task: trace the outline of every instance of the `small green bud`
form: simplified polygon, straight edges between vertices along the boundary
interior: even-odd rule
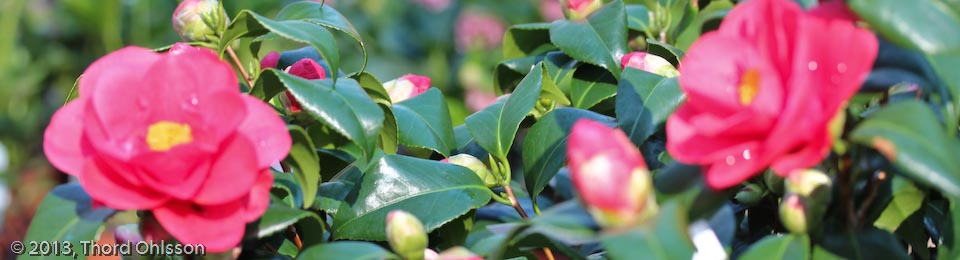
[[[467,168],[474,172],[484,183],[486,187],[491,188],[498,186],[498,181],[495,175],[490,172],[484,164],[484,163],[477,158],[471,155],[467,154],[458,154],[443,160],[445,162],[453,164],[462,166]]]
[[[830,177],[821,171],[810,169],[791,172],[786,179],[785,184],[785,194],[780,206],[780,214],[781,220],[786,228],[792,232],[797,233],[805,233],[818,227],[826,211],[831,199],[831,188],[832,186]]]
[[[428,237],[422,224],[414,215],[401,210],[394,210],[387,214],[386,225],[386,233],[388,242],[395,253],[405,259],[418,260],[424,259],[425,250],[428,244]]]
[[[219,41],[219,36],[225,29],[229,19],[219,0],[185,0],[178,6],[173,15],[173,28],[184,41],[193,42],[200,42],[217,44]]]
[[[809,197],[817,188],[824,187],[831,187],[831,178],[821,171],[812,169],[808,169],[806,170],[801,170],[790,173],[785,183],[786,193],[797,193],[805,197]]]
[[[808,228],[808,212],[805,204],[802,198],[797,194],[789,194],[784,197],[780,205],[779,210],[781,221],[788,230],[794,233],[802,234],[807,232]]]
[[[764,172],[763,178],[764,184],[768,190],[774,194],[779,195],[783,195],[784,191],[784,178],[778,175],[770,169]]]
[[[735,194],[735,200],[742,204],[749,206],[756,205],[766,195],[764,189],[759,185],[752,183],[746,183],[742,189]]]

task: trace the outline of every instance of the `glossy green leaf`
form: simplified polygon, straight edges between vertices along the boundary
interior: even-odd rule
[[[398,150],[399,142],[399,137],[397,121],[393,111],[392,104],[388,93],[383,86],[381,82],[368,72],[360,72],[349,76],[357,81],[360,85],[381,108],[384,112],[385,118],[379,142],[381,148],[388,154],[394,154]]]
[[[505,158],[512,145],[521,122],[532,109],[539,98],[542,86],[543,74],[543,64],[534,66],[520,83],[514,92],[508,96],[502,97],[495,103],[474,114],[467,117],[465,123],[471,135],[479,145],[498,158]]]
[[[593,228],[596,224],[589,213],[576,200],[570,200],[554,206],[546,210],[540,215],[533,217],[528,220],[530,227],[522,231],[517,237],[521,237],[532,234],[541,234],[551,239],[567,245],[581,245],[589,243],[598,242]]]
[[[578,108],[589,109],[606,100],[615,96],[617,92],[617,81],[614,76],[595,66],[588,65],[584,65],[578,67],[574,73],[570,87],[571,102],[573,106]]]
[[[647,41],[647,52],[664,58],[668,61],[674,66],[678,66],[683,57],[685,53],[680,49],[672,45],[648,38]]]
[[[579,21],[559,20],[552,23],[550,30],[551,41],[562,51],[575,59],[601,67],[610,72],[615,78],[619,78],[621,72],[620,65],[620,57],[627,53],[627,20],[624,5],[620,0],[616,0],[612,3],[606,5],[597,11],[587,19],[587,24]]]
[[[294,224],[303,219],[311,218],[318,222],[322,222],[321,218],[312,212],[280,205],[274,205],[273,203],[261,217],[257,224],[257,238],[263,238],[269,236],[277,232],[284,230],[289,226]],[[310,232],[322,233],[325,231],[321,229],[322,230],[311,230]]]
[[[511,26],[504,35],[503,42],[503,59],[509,59],[541,54],[557,48],[550,43],[550,23],[531,23],[527,24],[520,24]]]
[[[906,249],[902,244],[901,240],[890,233],[886,231],[869,227],[854,233],[840,233],[828,234],[823,237],[819,244],[831,253],[846,259],[887,259],[904,260],[911,259],[907,254]]]
[[[841,257],[836,255],[825,249],[819,246],[814,246],[811,259],[824,260],[842,260],[845,259]]]
[[[389,105],[392,103],[389,94],[383,86],[381,82],[374,76],[368,72],[361,72],[353,74],[349,76],[358,82],[358,83],[367,93],[373,100],[379,104],[385,104]]]
[[[531,127],[529,132],[534,134],[528,134],[524,142],[522,154],[526,189],[532,198],[536,198],[549,182],[559,171],[566,160],[566,142],[571,129],[575,122],[582,119],[587,119],[605,123],[611,126],[615,124],[614,119],[588,110],[572,108],[559,108],[542,117]]]
[[[262,100],[263,101],[267,102],[272,99],[272,98],[286,89],[277,76],[278,70],[269,68],[261,72],[249,94]]]
[[[629,29],[647,33],[648,38],[652,33],[650,26],[650,11],[646,6],[642,5],[625,5],[625,11],[627,16],[628,26]]]
[[[491,193],[477,176],[467,168],[440,162],[398,155],[385,155],[370,170],[365,173],[355,200],[343,204],[335,216],[333,223],[334,235],[336,239],[356,239],[381,241],[386,238],[384,229],[386,216],[392,210],[402,209],[415,215],[429,232],[475,208],[485,205],[491,198]]]
[[[436,88],[432,88],[427,91],[410,99],[394,104],[392,108],[399,130],[399,143],[410,146],[432,149],[445,156],[450,156],[452,151],[456,149],[449,109],[440,90]]]
[[[331,243],[318,245],[305,249],[298,255],[296,259],[305,259],[309,260],[318,259],[327,259],[334,256],[338,259],[365,260],[401,259],[389,251],[373,243],[356,241],[341,241]]]
[[[601,238],[602,242],[607,248],[609,257],[613,259],[634,259],[638,256],[642,256],[646,259],[690,259],[693,255],[695,248],[687,232],[688,219],[685,210],[678,203],[672,202],[665,205],[652,223],[648,223],[642,227],[631,229],[623,233],[606,235]]]
[[[342,79],[335,84],[330,79],[316,80],[307,80],[282,72],[276,72],[278,77],[290,91],[305,111],[335,131],[351,140],[359,149],[365,159],[372,158],[381,130],[384,119],[384,114],[380,107],[367,95],[355,80],[347,78]]]
[[[949,32],[960,32],[960,8],[953,6],[945,0],[914,0],[910,1],[896,0],[849,0],[848,5],[862,19],[870,24],[872,29],[876,31],[881,35],[899,45],[923,51],[930,54],[956,52],[960,51],[960,33],[945,33]]]
[[[932,67],[941,79],[945,88],[947,88],[952,97],[951,101],[945,109],[948,125],[957,126],[960,119],[960,73],[956,73],[956,68],[960,67],[960,45],[954,53],[936,54],[927,57]],[[948,133],[956,133],[957,127],[948,127]]]
[[[914,180],[922,184],[935,188],[943,193],[952,197],[960,197],[960,163],[953,155],[960,154],[960,140],[947,135],[933,111],[923,102],[910,100],[891,104],[872,114],[855,128],[850,136],[854,142],[877,149],[898,168]]]
[[[791,234],[782,236],[769,236],[757,242],[748,249],[740,258],[744,260],[781,259],[788,260],[804,260],[809,259],[810,246],[810,242],[808,237],[804,235],[799,235]]]
[[[900,224],[915,212],[920,209],[923,204],[925,194],[909,181],[903,178],[893,178],[891,189],[893,198],[883,211],[877,220],[873,224],[877,227],[892,232],[896,231]]]
[[[517,86],[519,82],[523,79],[528,72],[544,59],[544,56],[533,56],[529,57],[524,57],[505,60],[498,64],[494,72],[495,82],[495,89],[498,95],[509,92],[512,89]]]
[[[290,40],[310,45],[317,49],[320,54],[330,67],[332,78],[336,79],[340,64],[339,51],[335,39],[332,34],[323,27],[303,20],[275,20],[268,18],[247,10],[243,10],[236,17],[227,28],[224,33],[224,37],[219,46],[221,53],[226,49],[233,40],[243,37],[255,37],[267,33],[263,30],[269,31],[277,35]],[[244,34],[243,30],[248,30]]]
[[[63,243],[70,243],[74,246],[71,251],[76,254],[66,255],[57,255],[47,254],[47,256],[32,257],[31,259],[86,259],[87,255],[83,254],[80,247],[80,241],[96,241],[103,228],[104,221],[115,213],[115,210],[104,207],[92,207],[92,199],[77,182],[58,186],[49,192],[40,204],[23,240],[25,252],[29,253],[32,250],[37,248],[37,244],[31,245],[31,241],[40,242],[44,241],[52,243],[56,241]]]
[[[294,207],[298,208],[304,206],[303,202],[304,196],[300,186],[295,176],[291,173],[287,173],[271,170],[271,172],[274,176],[274,182],[272,186],[273,189],[278,189],[286,192],[287,196],[283,197],[282,201],[290,207]]]
[[[319,2],[307,1],[303,1],[288,5],[278,13],[276,20],[296,20],[300,19],[328,28],[343,32],[352,38],[358,43],[364,58],[363,64],[360,71],[364,71],[366,66],[367,58],[367,53],[365,45],[361,39],[360,35],[351,23],[345,17],[332,7],[323,4]]]
[[[632,68],[627,68],[619,81],[616,103],[616,112],[619,125],[635,145],[639,146],[657,131],[663,127],[667,119],[686,97],[680,89],[677,78],[664,78],[655,74]]]
[[[295,125],[288,125],[288,130],[293,141],[288,157],[284,161],[290,166],[302,192],[305,194],[303,204],[305,208],[312,204],[320,181],[320,167],[319,158],[314,147],[314,145],[307,133],[302,127]]]

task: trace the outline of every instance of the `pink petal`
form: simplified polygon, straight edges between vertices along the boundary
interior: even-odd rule
[[[258,168],[267,168],[271,164],[284,158],[289,151],[292,144],[292,141],[287,130],[285,123],[270,106],[255,98],[250,96],[244,95],[247,108],[247,118],[238,126],[237,131],[248,138],[256,148],[257,154],[257,164]]]
[[[184,201],[172,201],[154,209],[153,212],[157,220],[171,235],[184,244],[203,244],[210,252],[221,252],[237,246],[240,242],[245,230],[242,211],[244,200],[236,200],[225,204],[208,206],[195,204]]]
[[[744,39],[758,47],[759,54],[768,58],[775,68],[782,69],[790,67],[793,62],[792,51],[794,47],[799,18],[803,15],[801,7],[792,1],[776,0],[752,0],[737,5],[724,20],[719,29],[719,33]],[[786,75],[787,71],[777,71],[781,75]]]
[[[280,54],[275,51],[271,51],[260,60],[261,69],[272,68],[276,68],[280,58]]]
[[[411,97],[418,95],[426,91],[431,87],[431,81],[430,77],[413,74],[407,74],[399,78],[401,79],[410,81],[414,85],[414,89],[411,94]]]
[[[709,33],[704,35],[690,47],[689,52],[685,55],[681,64],[679,83],[681,88],[687,96],[687,100],[684,105],[696,107],[698,111],[703,111],[720,116],[727,116],[742,110],[744,106],[740,101],[739,90],[743,73],[752,69],[761,71],[760,85],[757,95],[754,100],[761,98],[761,92],[765,92],[772,88],[779,88],[775,73],[765,73],[768,65],[757,58],[757,52],[751,48],[752,44],[739,38],[722,35],[718,33]],[[764,104],[764,106],[773,108],[776,104]],[[777,99],[772,95],[770,99]],[[775,100],[769,101],[777,104]]]
[[[102,159],[93,158],[86,161],[83,174],[79,175],[79,180],[85,191],[89,193],[93,199],[101,202],[111,208],[122,210],[136,210],[149,209],[168,201],[168,196],[156,192],[148,187],[141,187],[128,182],[120,175],[134,174],[134,170],[117,163],[109,163]]]
[[[245,135],[235,135],[225,142],[209,171],[209,175],[203,181],[202,187],[192,200],[193,202],[204,205],[216,205],[239,199],[248,194],[261,172],[257,165],[256,150]]]
[[[178,89],[182,88],[213,92],[226,90],[227,91],[239,92],[237,76],[231,65],[221,59],[212,50],[205,48],[190,46],[184,43],[176,43],[171,51],[167,53],[161,61],[162,65],[154,65],[150,72],[154,84],[160,79],[170,85],[178,84],[182,85]],[[157,68],[165,69],[163,74],[158,74]]]
[[[113,84],[118,81],[123,82],[137,81],[142,79],[148,71],[147,68],[153,63],[160,59],[162,55],[148,49],[134,46],[130,46],[110,53],[100,58],[94,62],[84,71],[79,80],[79,95],[82,97],[90,97],[95,90],[101,85],[108,84]]]
[[[777,160],[773,162],[771,166],[778,175],[785,176],[793,171],[812,167],[821,162],[824,158],[828,156],[830,151],[831,137],[827,134],[822,134],[820,140],[813,140],[810,142],[799,151],[781,156]]]
[[[193,197],[200,189],[209,174],[210,161],[213,156],[210,152],[202,150],[199,146],[189,144],[176,146],[169,150],[161,152],[147,151],[135,157],[132,161],[142,169],[144,181],[158,190],[176,199],[185,200]]]
[[[77,176],[81,174],[86,156],[82,148],[81,143],[83,128],[83,116],[87,102],[85,98],[80,98],[68,103],[57,111],[53,116],[50,123],[46,129],[44,135],[43,149],[47,158],[53,166],[70,175]]]
[[[321,66],[313,60],[309,58],[303,58],[290,66],[288,69],[288,73],[306,79],[311,80],[318,79],[322,79],[326,78],[326,75],[322,66]]]
[[[273,184],[274,180],[273,174],[268,170],[263,170],[259,175],[248,196],[247,201],[244,219],[248,222],[251,222],[261,217],[265,212],[269,206],[270,200],[270,190]]]

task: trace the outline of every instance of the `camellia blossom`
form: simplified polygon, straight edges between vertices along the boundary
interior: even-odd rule
[[[53,166],[77,178],[85,190],[97,202],[117,210],[149,210],[162,227],[182,243],[205,245],[209,251],[224,251],[237,246],[241,240],[246,223],[256,220],[265,212],[270,200],[269,190],[273,182],[273,175],[268,169],[269,165],[284,158],[290,149],[291,140],[284,123],[271,107],[255,98],[238,91],[237,77],[231,66],[222,60],[212,51],[177,42],[168,52],[161,54],[141,47],[127,47],[104,56],[88,67],[79,81],[79,96],[56,112],[44,134],[44,152]]]
[[[603,0],[561,0],[563,4],[563,10],[569,19],[574,20],[579,20],[584,19],[595,11],[599,9],[603,4]]]
[[[416,96],[430,89],[431,84],[431,80],[429,77],[412,74],[408,74],[396,79],[384,83],[383,86],[388,93],[393,103],[397,103]]]
[[[680,74],[675,67],[665,59],[659,56],[643,52],[631,52],[621,57],[621,65],[622,69],[629,67],[653,73],[665,77],[674,77]]]
[[[719,30],[705,34],[691,46],[681,62],[679,83],[688,98],[667,121],[667,150],[680,162],[703,165],[708,186],[715,189],[729,188],[752,177],[770,166],[781,177],[795,170],[815,165],[828,155],[833,140],[827,126],[847,101],[858,89],[867,75],[877,55],[878,45],[876,37],[868,31],[857,27],[843,2],[823,4],[813,11],[805,12],[792,0],[752,0],[736,6],[723,21]]]
[[[299,77],[310,80],[326,78],[326,74],[322,66],[310,58],[303,58],[285,69],[286,72]],[[277,68],[280,58],[280,54],[276,52],[270,52],[261,59],[261,68]],[[302,110],[301,106],[299,103],[289,91],[285,91],[286,98],[289,102],[289,109],[293,112],[298,112]]]
[[[588,210],[602,227],[621,227],[630,225],[656,212],[657,206],[654,198],[652,180],[645,162],[638,150],[621,130],[613,129],[594,121],[582,119],[574,124],[569,137],[567,147],[567,156],[573,184]]]
[[[506,26],[499,17],[476,11],[466,11],[458,17],[455,26],[455,40],[456,46],[459,51],[464,52],[468,50],[472,47],[478,47],[485,50],[496,48],[502,43],[503,37],[506,30]]]

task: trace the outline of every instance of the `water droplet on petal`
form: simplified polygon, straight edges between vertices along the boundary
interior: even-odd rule
[[[841,73],[845,73],[847,69],[847,65],[844,63],[841,63],[837,64],[837,71]]]
[[[726,164],[730,166],[734,165],[736,162],[736,160],[734,156],[731,155],[726,157]]]
[[[751,153],[749,149],[745,150],[744,150],[742,155],[745,160],[750,160],[751,158]]]
[[[198,105],[199,101],[197,97],[195,96],[197,95],[193,95],[190,100],[190,103],[195,106]]]
[[[815,71],[818,67],[818,66],[817,62],[813,61],[810,61],[808,64],[808,69],[811,71]]]

